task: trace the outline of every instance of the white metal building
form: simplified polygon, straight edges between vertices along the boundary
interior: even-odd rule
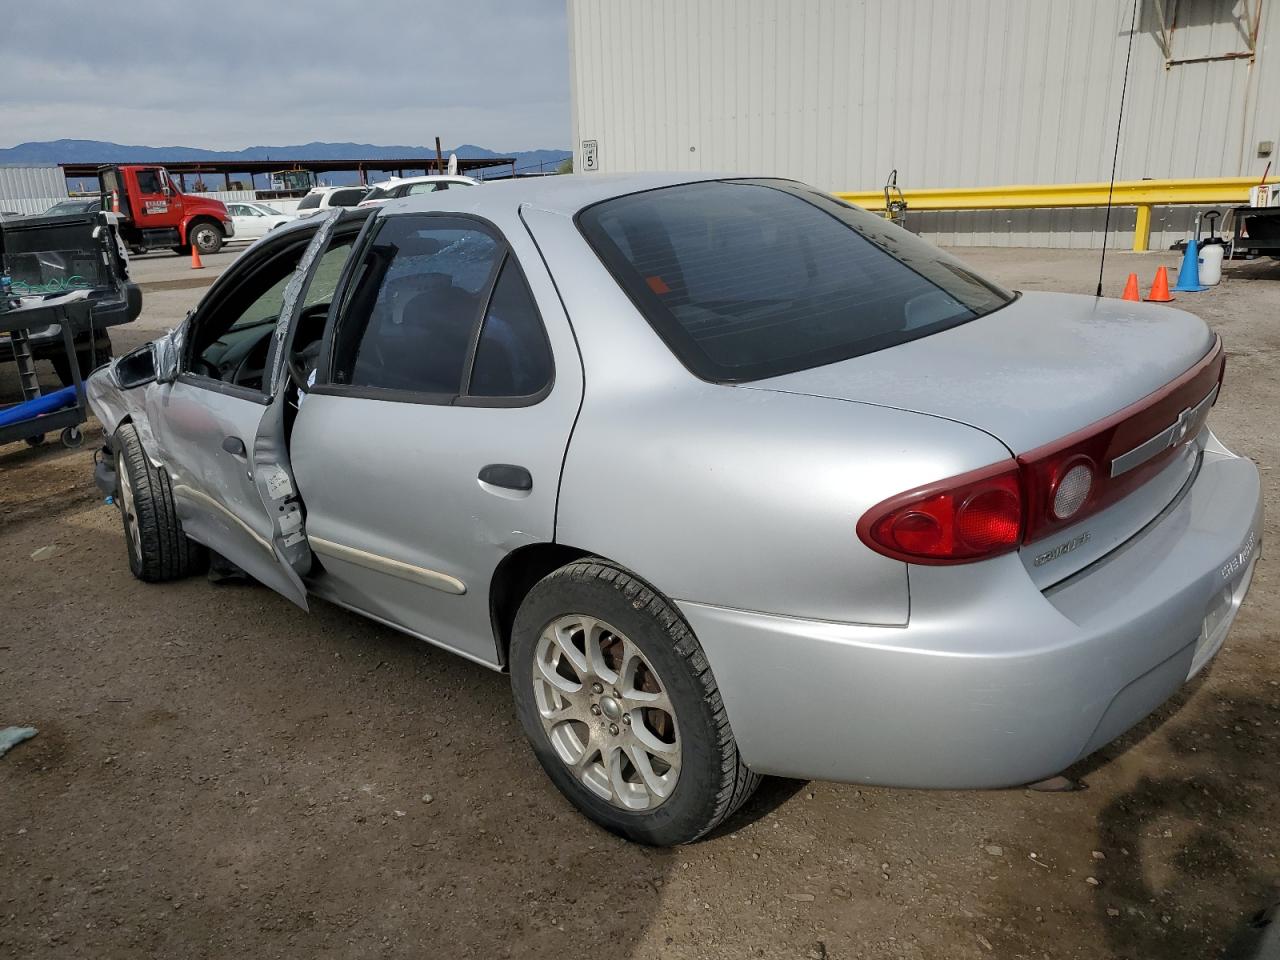
[[[1104,181],[1109,178],[1134,0],[568,0],[575,158],[577,171],[696,170],[787,175],[832,191],[876,189],[895,167],[905,188]],[[1280,170],[1280,15],[1268,0],[1139,0],[1118,166],[1118,179],[1260,176],[1273,155]],[[948,243],[1091,246],[1101,242],[1101,210],[915,213],[908,225]],[[1184,235],[1192,211],[1157,207],[1151,240],[1154,249]],[[1131,208],[1113,213],[1114,243],[1126,242],[1135,214]]]
[[[0,212],[10,212],[22,214],[40,213],[57,202],[68,197],[65,179],[60,168],[55,165],[23,166],[19,165],[0,165]]]

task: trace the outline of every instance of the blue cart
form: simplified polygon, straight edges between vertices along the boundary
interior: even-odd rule
[[[20,440],[34,446],[44,442],[46,434],[59,430],[63,445],[74,448],[84,443],[80,427],[89,417],[84,387],[76,357],[75,336],[91,329],[93,317],[89,291],[77,290],[58,296],[42,298],[28,297],[6,303],[0,302],[0,333],[8,333],[18,371],[23,398],[21,402],[0,409],[0,445]],[[67,354],[74,383],[50,394],[42,394],[36,375],[34,359],[27,345],[28,334],[34,330],[48,330],[52,325],[57,327]]]

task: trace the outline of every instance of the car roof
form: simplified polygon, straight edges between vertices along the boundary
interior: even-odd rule
[[[486,181],[484,191],[447,191],[416,195],[391,201],[381,208],[381,215],[431,210],[473,213],[479,215],[528,205],[571,216],[586,207],[610,198],[676,185],[722,179],[727,174],[687,172],[608,174],[589,173]]]
[[[474,178],[463,175],[445,174],[434,174],[410,177],[393,177],[386,180],[370,184],[371,187],[380,187],[384,188],[406,184],[443,181],[456,182],[464,182],[470,184],[475,184],[481,182]]]

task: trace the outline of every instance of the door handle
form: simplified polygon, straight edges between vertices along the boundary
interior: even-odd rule
[[[522,466],[507,464],[491,464],[482,468],[477,478],[483,483],[512,490],[526,492],[532,489],[533,482],[530,472]]]
[[[245,444],[239,437],[229,436],[224,438],[221,445],[224,451],[240,458],[247,458],[247,452]]]

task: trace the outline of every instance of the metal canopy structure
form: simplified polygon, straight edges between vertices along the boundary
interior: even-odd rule
[[[361,183],[368,183],[370,173],[404,176],[405,171],[444,172],[449,159],[433,156],[399,158],[301,159],[280,158],[259,160],[135,161],[142,165],[163,166],[184,185],[187,176],[220,176],[230,190],[230,178],[235,174],[266,175],[283,170],[306,170],[315,174],[354,171],[359,174]],[[457,161],[458,173],[493,169],[496,177],[515,176],[516,157],[465,158],[459,157]],[[98,163],[61,163],[60,167],[66,179],[97,178]]]

